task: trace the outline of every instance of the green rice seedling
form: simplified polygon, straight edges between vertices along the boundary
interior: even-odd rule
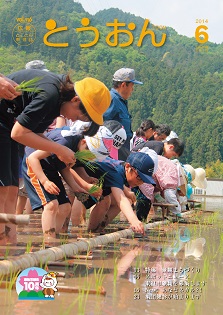
[[[97,192],[98,192],[98,190],[102,189],[104,181],[104,178],[107,173],[108,172],[104,173],[98,180],[98,183],[92,186],[88,192],[90,196],[91,195]],[[99,200],[99,201],[102,200],[102,196]]]
[[[118,258],[117,256],[114,260],[114,266],[113,281],[113,286],[115,287],[116,286],[118,271],[118,263],[117,262]]]
[[[193,300],[188,299],[187,301],[186,299],[186,308],[183,314],[184,315],[196,315],[195,308],[195,304]]]
[[[86,314],[85,312],[87,300],[88,298],[90,287],[90,283],[86,283],[88,284],[84,284],[86,285],[86,290],[84,287],[80,289],[78,297],[78,314],[82,315]]]
[[[98,167],[97,168],[97,163],[90,163],[96,159],[96,156],[89,150],[84,150],[82,151],[77,151],[75,154],[75,158],[87,167],[94,172]]]
[[[73,270],[74,275],[75,274],[78,267],[77,263],[76,265],[75,263],[73,266],[72,272]]]
[[[101,176],[100,177],[98,181],[98,185],[101,189],[103,187],[104,179],[105,175],[106,177],[107,172],[106,172]]]
[[[17,279],[20,272],[20,269],[19,271],[11,273],[10,276],[10,285],[9,289],[12,290],[13,287],[16,282]]]
[[[217,256],[219,256],[220,260],[223,253],[223,234],[220,234],[219,246],[218,247],[214,255],[212,255],[212,259],[214,260]]]
[[[189,285],[187,287],[187,292],[188,298],[186,300],[186,308],[183,314],[184,315],[196,315],[195,307],[195,303],[193,299],[192,300],[190,295],[193,289],[193,283],[195,283],[199,280],[199,276],[198,273],[195,273],[193,277],[189,283]]]
[[[104,249],[100,251],[100,257],[102,258],[106,258],[107,257],[106,250]]]
[[[137,197],[138,197],[140,193],[140,189],[138,189],[135,194],[136,196]]]
[[[210,258],[206,257],[205,257],[202,270],[201,275],[202,282],[203,281],[207,281],[209,279],[210,269]]]
[[[114,250],[118,250],[119,252],[120,248],[120,243],[116,241],[113,243],[113,248]]]
[[[25,253],[30,253],[32,250],[32,239],[29,239],[26,245],[26,249]]]
[[[44,264],[40,258],[40,260],[39,267],[47,271],[48,269],[48,259]]]
[[[99,191],[100,189],[101,188],[97,185],[93,185],[89,190],[88,192],[90,196],[91,195]]]
[[[6,280],[6,289],[10,291],[12,291],[14,285],[20,272],[20,270],[16,272],[14,272],[10,271],[9,279]]]
[[[190,279],[193,281],[190,281],[191,285],[190,286],[190,293],[191,291],[193,282],[194,283],[199,283],[201,287],[202,292],[201,296],[202,300],[206,301],[207,293],[207,286],[210,275],[210,255],[208,255],[208,256],[204,258],[203,265],[199,272],[196,272],[194,275],[193,279]]]
[[[64,235],[59,235],[60,245],[63,245],[67,244],[68,237]]]
[[[73,314],[75,313],[73,309],[74,307],[77,303],[79,299],[79,297],[78,295],[76,299],[74,299],[74,300],[71,304],[67,305],[67,302],[65,306],[60,304],[61,306],[60,305],[59,315],[68,315]]]
[[[49,270],[48,265],[48,261],[50,260],[47,260],[43,266],[42,269],[43,269],[47,271]]]
[[[118,278],[118,261],[117,263],[118,257],[115,257],[114,262],[113,280],[113,293],[112,295],[113,303],[116,304],[117,293],[116,286]]]
[[[97,272],[95,268],[94,271],[95,283],[97,294],[100,294],[100,289],[101,291],[102,286],[105,276],[103,273],[104,269],[103,267],[99,268]]]
[[[43,269],[43,263],[41,259],[40,260],[39,267]]]
[[[143,262],[141,256],[142,255],[137,255],[135,259],[135,268],[141,270],[142,270]]]
[[[161,239],[161,235],[160,231],[161,229],[161,225],[159,225],[158,228],[158,243],[160,243]]]
[[[10,250],[10,245],[7,245],[6,248],[4,256],[5,261],[7,258],[8,258]]]
[[[24,81],[20,83],[20,84],[15,87],[15,90],[19,92],[29,92],[38,93],[42,91],[42,90],[37,88],[36,85],[36,83],[42,79],[42,77],[38,77],[34,78],[28,81]]]
[[[0,286],[1,284],[4,280],[4,275],[1,275],[0,278]]]
[[[220,256],[222,256],[223,254],[223,232],[221,232],[220,237],[220,243],[219,248]]]
[[[148,267],[149,263],[149,255],[145,255],[147,256],[144,256],[143,260],[143,264],[142,265],[144,269]]]
[[[218,223],[217,222],[219,219],[220,214],[219,211],[215,211],[217,212],[212,213],[211,217],[212,221],[212,224]]]

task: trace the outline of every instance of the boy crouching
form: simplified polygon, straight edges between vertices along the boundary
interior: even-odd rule
[[[144,233],[144,227],[143,222],[139,221],[133,210],[129,199],[135,202],[135,197],[134,193],[130,191],[128,187],[132,188],[140,185],[144,183],[155,185],[152,175],[154,170],[154,161],[147,153],[136,152],[130,154],[125,162],[119,160],[115,160],[108,157],[102,161],[97,161],[97,166],[98,168],[94,174],[95,177],[99,178],[104,174],[103,187],[102,185],[103,192],[102,194],[104,198],[99,202],[93,198],[90,197],[84,204],[87,209],[91,207],[95,204],[95,206],[92,210],[89,218],[88,231],[100,232],[106,226],[122,211],[128,220],[134,232],[140,233]],[[91,176],[93,175],[87,168],[86,171]]]

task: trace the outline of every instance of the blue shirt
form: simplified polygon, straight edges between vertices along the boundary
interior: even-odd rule
[[[98,178],[99,178],[106,173],[104,177],[103,187],[103,191],[105,189],[110,191],[111,187],[115,187],[119,188],[123,190],[125,185],[129,186],[128,185],[125,174],[125,170],[124,168],[123,161],[113,159],[109,157],[108,157],[102,161],[97,161],[97,169],[94,173],[85,167],[86,172],[91,176]]]
[[[113,87],[110,92],[112,100],[110,105],[106,112],[105,112],[103,117],[105,121],[110,120],[115,120],[121,123],[125,130],[128,138],[131,138],[133,134],[131,127],[131,118],[132,118],[128,110],[128,101],[122,98],[120,94]]]
[[[85,169],[87,173],[91,176],[99,179],[102,175],[104,175],[104,179],[102,187],[103,191],[102,195],[105,196],[109,195],[111,192],[111,188],[114,187],[119,188],[122,190],[124,189],[124,185],[128,186],[128,183],[125,174],[124,162],[122,161],[113,159],[109,157],[108,156],[105,160],[101,161],[97,161],[97,165],[96,163],[97,168],[94,172],[90,170],[84,166]],[[96,199],[90,196],[86,202],[84,202],[85,207],[88,209],[96,203],[97,201]]]

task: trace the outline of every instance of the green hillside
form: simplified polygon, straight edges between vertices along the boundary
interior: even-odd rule
[[[129,102],[130,111],[133,117],[133,125],[134,131],[143,119],[150,118],[156,123],[168,123],[186,143],[186,152],[181,158],[181,162],[203,167],[223,157],[223,114],[223,44],[219,45],[208,42],[205,45],[209,50],[197,51],[199,44],[194,38],[178,35],[176,31],[170,27],[160,29],[152,25],[150,27],[156,35],[156,43],[160,42],[163,33],[167,34],[164,46],[154,47],[151,42],[151,36],[146,36],[141,47],[136,46],[145,20],[117,9],[103,10],[92,16],[85,12],[81,5],[71,0],[62,1],[56,0],[11,0],[6,1],[0,0],[0,72],[6,74],[24,67],[25,63],[33,59],[43,59],[50,70],[61,73],[69,71],[74,80],[89,76],[93,76],[101,80],[110,88],[113,74],[116,70],[122,67],[135,68],[137,79],[144,82],[144,86],[137,86]],[[128,24],[135,23],[136,27],[132,32],[134,39],[133,43],[127,47],[111,47],[106,42],[106,38],[113,29],[105,24],[115,20]],[[19,21],[15,20],[22,17],[32,17],[32,24],[36,30],[36,39],[30,46],[18,46],[12,37],[12,30]],[[67,26],[69,30],[52,35],[51,40],[57,42],[69,43],[68,47],[61,48],[46,46],[43,42],[43,36],[47,33],[46,21],[50,19],[54,19],[58,27]],[[91,26],[96,27],[101,33],[97,44],[88,48],[81,48],[80,44],[91,42],[94,38],[93,31],[77,32],[76,28],[81,26],[82,17],[89,17]],[[129,36],[125,34],[121,34],[119,44],[127,42]],[[128,28],[123,26],[123,30]]]

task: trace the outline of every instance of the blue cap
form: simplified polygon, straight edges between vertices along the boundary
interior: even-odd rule
[[[154,171],[154,162],[153,160],[148,154],[140,152],[131,152],[126,161],[128,163],[137,170],[138,174],[144,183],[151,184],[155,186],[156,184],[153,178],[152,179],[152,175]]]

